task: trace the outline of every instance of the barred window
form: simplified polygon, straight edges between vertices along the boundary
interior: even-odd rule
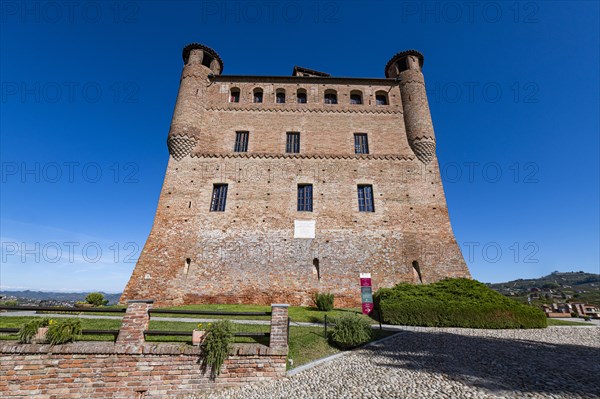
[[[307,211],[312,212],[313,208],[313,197],[312,199],[313,188],[312,184],[299,184],[298,187],[298,208],[297,206],[298,211]]]
[[[210,212],[225,212],[228,184],[215,184],[213,187],[213,191]]]
[[[286,153],[299,153],[300,151],[300,133],[296,132],[287,132],[286,143]]]
[[[359,211],[364,212],[374,212],[373,194],[372,185],[358,185],[358,199]]]
[[[355,153],[358,154],[369,154],[368,140],[367,135],[366,133],[355,133],[354,136]]]
[[[248,148],[248,142],[249,132],[247,131],[240,131],[236,132],[236,138],[235,143],[234,152],[247,152]]]

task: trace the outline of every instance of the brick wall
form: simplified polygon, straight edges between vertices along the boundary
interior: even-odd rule
[[[286,372],[286,353],[256,344],[236,344],[222,368],[221,373],[214,382],[209,379],[210,370],[202,370],[200,348],[182,345],[146,343],[136,348],[137,353],[132,353],[131,346],[104,342],[80,342],[56,346],[33,344],[20,344],[1,342],[0,348],[0,398],[68,399],[83,398],[115,399],[154,398],[163,398],[173,395],[191,393],[222,386],[230,386],[270,379],[284,377]]]
[[[147,328],[150,317],[148,312],[153,305],[153,300],[130,300],[116,343],[102,342],[79,342],[54,346],[42,344],[21,344],[0,341],[0,398],[70,399],[83,398],[108,399],[159,398],[284,377],[286,373],[288,325],[288,304],[272,304],[271,331],[269,346],[257,344],[234,344],[216,379],[210,379],[210,369],[204,367],[202,349],[184,344],[144,343],[144,332]]]
[[[392,69],[396,63],[407,65],[408,69],[386,79],[369,78],[222,76],[195,61],[185,65],[168,138],[170,157],[152,230],[121,300],[139,297],[154,297],[161,306],[194,303],[264,303],[283,302],[295,305],[309,305],[314,291],[335,293],[337,307],[360,305],[359,272],[372,273],[374,289],[404,282],[431,282],[448,277],[471,277],[452,231],[435,151],[435,137],[418,53],[413,51],[394,56],[388,67]],[[358,212],[357,184],[373,185],[375,212]],[[313,184],[313,212],[297,212],[297,184]],[[226,212],[210,212],[213,184],[228,184]],[[294,233],[295,220],[316,221],[315,238],[295,238]],[[285,154],[286,132],[300,132],[300,154]],[[368,133],[369,155],[354,154],[354,133]],[[237,130],[249,132],[248,153],[233,153]],[[336,90],[339,104],[324,104],[325,90]],[[308,103],[300,104],[294,100],[297,89],[306,90]],[[355,91],[362,93],[363,105],[350,104],[350,94]],[[263,103],[251,102],[254,88],[263,89]],[[376,105],[375,94],[386,92],[389,105]],[[240,101],[236,104],[229,101],[231,88],[240,89]],[[286,104],[276,104],[276,90],[286,90]],[[413,266],[413,261],[419,264],[421,279]]]

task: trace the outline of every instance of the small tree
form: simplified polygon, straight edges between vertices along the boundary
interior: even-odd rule
[[[108,304],[108,300],[105,300],[103,294],[98,292],[94,292],[89,294],[88,294],[85,299],[86,302],[95,306],[102,306]]]

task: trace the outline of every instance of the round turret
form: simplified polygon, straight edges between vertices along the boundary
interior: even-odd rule
[[[411,69],[414,70],[421,71],[424,63],[424,56],[418,50],[406,50],[398,53],[391,58],[386,65],[385,70],[385,74],[386,78],[395,78],[399,76],[401,72]]]
[[[403,107],[405,125],[408,142],[413,152],[418,159],[425,164],[431,163],[435,156],[436,141],[433,128],[422,69],[424,58],[422,54],[415,50],[402,51],[393,56],[387,64],[385,70],[386,77],[398,79],[400,88]]]
[[[185,65],[202,65],[208,68],[216,75],[222,74],[223,68],[223,63],[216,51],[204,45],[197,43],[191,43],[184,48],[182,54],[183,60]]]

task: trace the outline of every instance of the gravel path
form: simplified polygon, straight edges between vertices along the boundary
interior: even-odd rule
[[[188,396],[187,398],[320,398],[504,398],[600,398],[600,327],[550,327],[542,330],[497,330],[406,328],[385,342],[358,350],[282,380],[235,388],[209,394]]]

